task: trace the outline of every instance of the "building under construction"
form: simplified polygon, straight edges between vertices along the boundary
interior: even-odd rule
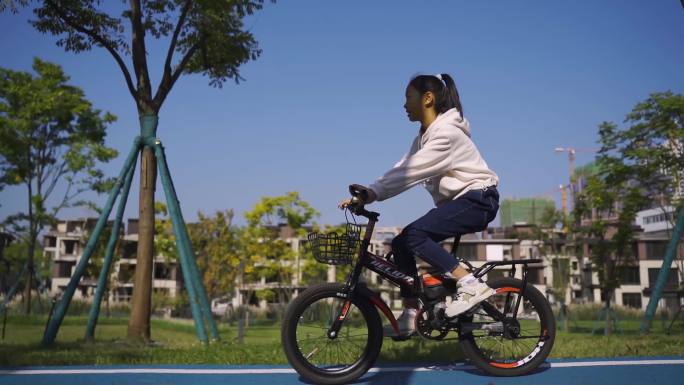
[[[504,199],[501,204],[500,209],[501,227],[510,227],[518,223],[539,224],[544,212],[550,209],[555,209],[555,204],[553,200],[545,198],[522,198],[518,199]]]

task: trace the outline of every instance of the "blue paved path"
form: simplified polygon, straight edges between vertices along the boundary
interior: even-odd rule
[[[580,360],[551,360],[536,372],[527,376],[515,378],[500,378],[487,376],[470,365],[459,364],[447,366],[384,366],[374,369],[359,380],[355,384],[389,384],[393,385],[414,384],[457,384],[461,385],[478,384],[486,385],[503,384],[566,384],[570,385],[649,384],[684,384],[684,356],[676,357],[658,357]],[[153,366],[85,366],[0,368],[0,384],[100,385],[107,384],[257,384],[272,385],[301,384],[301,379],[291,368],[284,366],[188,366],[157,365]]]

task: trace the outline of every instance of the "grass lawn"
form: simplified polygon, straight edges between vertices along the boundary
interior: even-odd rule
[[[87,321],[86,317],[67,317],[61,328],[55,344],[49,348],[42,348],[40,344],[45,324],[45,318],[36,316],[29,317],[9,316],[5,339],[0,342],[0,366],[90,364],[287,364],[281,347],[279,325],[251,326],[246,329],[245,344],[238,344],[235,340],[238,329],[220,324],[221,342],[203,346],[197,342],[194,327],[190,324],[159,320],[153,320],[152,333],[155,343],[151,346],[134,343],[125,339],[128,319],[122,318],[101,318],[96,331],[96,343],[86,343],[82,341]],[[622,332],[609,336],[591,335],[594,321],[577,321],[571,325],[576,332],[558,332],[551,358],[611,357],[624,356],[669,356],[684,354],[684,324],[680,322],[674,326],[672,335],[665,335],[659,322],[654,322],[652,335],[644,336],[638,335],[639,321],[620,321]],[[457,341],[434,342],[417,338],[403,342],[395,342],[385,338],[380,358],[380,362],[458,362],[464,359]]]

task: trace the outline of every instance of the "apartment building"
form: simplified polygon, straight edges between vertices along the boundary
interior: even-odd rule
[[[672,222],[676,214],[673,207],[666,207],[640,211],[634,221],[635,235],[629,256],[622,256],[618,265],[618,274],[621,285],[613,292],[611,300],[613,304],[645,310],[648,304],[654,286],[663,264],[666,249],[672,235]],[[599,303],[604,301],[603,294],[600,289],[598,273],[592,263],[592,240],[584,240],[577,248],[577,255],[575,259],[581,271],[581,290],[574,290],[572,297],[574,301],[593,302]],[[684,244],[680,242],[675,257],[670,265],[666,283],[658,307],[676,312],[683,303],[684,294],[681,289],[683,280],[682,276]],[[618,217],[594,211],[591,216],[582,219],[582,224],[590,224],[593,219],[600,217],[610,225],[605,237],[609,239],[616,233],[615,223]]]
[[[43,247],[44,253],[51,266],[50,295],[55,296],[61,295],[68,284],[73,273],[83,254],[89,235],[97,222],[97,218],[83,218],[71,220],[61,220],[46,233],[43,239]],[[122,225],[120,237],[115,253],[109,283],[109,302],[129,302],[132,297],[135,268],[137,261],[138,219],[129,219],[124,230]],[[154,257],[153,274],[153,291],[172,297],[178,295],[183,285],[180,266],[174,261],[170,261],[161,254]],[[87,300],[93,297],[96,288],[99,270],[91,269],[82,278],[75,293],[74,298]],[[108,240],[100,239],[99,243],[104,246]],[[114,221],[109,221],[106,226],[111,229]]]
[[[540,241],[531,239],[532,225],[518,223],[506,228],[489,228],[485,232],[463,235],[457,250],[457,256],[478,267],[489,261],[501,261],[534,258],[543,261],[529,266],[528,282],[545,294],[552,303],[561,300],[555,296],[563,296],[566,303],[599,303],[603,300],[596,268],[592,265],[590,241],[577,246],[566,242],[561,231],[557,230],[556,238],[558,242],[555,253],[543,248]],[[621,286],[616,289],[612,301],[616,305],[645,309],[660,269],[672,227],[669,221],[674,215],[671,208],[668,214],[649,210],[639,213],[636,223],[643,231],[638,231],[633,247],[634,257],[629,264],[621,268]],[[44,237],[44,251],[51,264],[52,278],[50,285],[52,295],[57,295],[64,290],[83,252],[89,229],[94,228],[95,218],[59,221]],[[109,300],[113,302],[129,301],[132,296],[138,237],[137,219],[129,219],[117,247],[110,281]],[[308,286],[303,281],[303,261],[297,258],[292,262],[295,266],[292,282],[286,283],[271,281],[265,277],[256,282],[245,283],[227,298],[234,306],[245,302],[265,308],[269,302],[256,299],[254,293],[261,289],[270,289],[292,298]],[[183,286],[181,270],[178,264],[158,254],[154,262],[153,290],[171,296],[178,295]],[[674,259],[659,307],[675,310],[681,305],[682,259]],[[362,279],[380,292],[384,300],[394,308],[402,306],[398,288],[370,271],[366,271]],[[370,251],[377,255],[386,255],[391,249],[391,240],[402,231],[400,227],[377,227],[371,239]],[[306,238],[298,236],[286,225],[273,226],[278,237],[290,245],[297,256],[306,243]],[[74,297],[87,299],[93,296],[99,271],[92,276],[86,275],[80,282]],[[554,274],[554,270],[568,272],[565,294],[554,291]],[[499,267],[487,273],[487,280],[507,275],[511,267]],[[335,266],[326,266],[327,273],[320,281],[335,281]],[[418,260],[421,272],[430,272],[431,266]],[[451,251],[454,239],[447,239],[442,243],[446,250]],[[515,276],[522,279],[522,269],[518,268]],[[684,245],[679,246],[679,256],[684,255]]]

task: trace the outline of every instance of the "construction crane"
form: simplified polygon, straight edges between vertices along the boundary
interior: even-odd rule
[[[561,200],[563,212],[567,214],[567,190],[565,185],[561,184],[557,187],[537,195],[537,197],[551,198],[555,201],[556,194],[559,192],[561,193]]]
[[[569,176],[569,182],[567,188],[570,192],[571,196],[570,200],[574,203],[575,196],[574,195],[574,190],[572,187],[575,168],[576,153],[593,153],[597,152],[600,148],[584,148],[562,147],[557,147],[553,150],[557,153],[568,152]],[[569,210],[567,202],[567,192],[563,191],[563,210],[564,214],[568,214]]]

